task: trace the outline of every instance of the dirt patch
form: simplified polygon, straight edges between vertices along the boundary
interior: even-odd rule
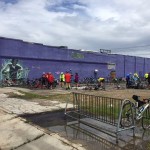
[[[39,94],[42,92],[45,94],[41,94],[46,96],[53,95],[61,95],[62,93],[62,96],[67,95],[71,93],[72,92],[76,92],[88,94],[101,96],[115,98],[124,99],[129,98],[127,99],[132,99],[132,95],[138,95],[142,97],[140,98],[149,98],[150,96],[149,92],[150,90],[144,89],[126,89],[120,90],[116,89],[102,90],[78,90],[72,89],[69,91],[63,90],[59,90],[55,89],[51,91],[44,90],[46,91],[41,91],[35,90],[34,93]],[[61,96],[59,97],[60,99],[61,97]],[[31,92],[33,92],[32,90]]]
[[[141,99],[150,97],[149,90],[147,89],[120,89],[110,88],[110,87],[105,90],[89,90],[77,89],[79,90],[73,89],[69,90],[61,89],[56,89],[50,90],[42,89],[28,90],[30,89],[20,88],[11,87],[9,88],[2,88],[0,89],[0,93],[7,93],[10,97],[26,99],[26,100],[31,101],[37,102],[41,105],[46,106],[52,106],[53,104],[52,100],[53,101],[61,102],[65,103],[68,98],[71,99],[72,99],[71,94],[73,92],[77,92],[85,94],[95,95],[99,96],[115,98],[120,99],[128,99],[132,100],[132,95],[137,95],[141,96]],[[23,95],[17,94],[20,93],[18,90],[28,94]]]
[[[134,95],[138,95],[142,97],[140,98],[148,98],[150,97],[149,90],[132,89],[127,89],[121,90],[114,89],[112,90],[104,90],[106,91],[102,90],[94,91],[95,90],[89,91],[83,90],[81,91],[82,93],[96,95],[101,96],[114,98],[121,99],[132,99],[133,94]]]

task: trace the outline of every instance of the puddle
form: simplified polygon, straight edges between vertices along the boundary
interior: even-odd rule
[[[64,110],[58,110],[54,111],[46,112],[31,114],[25,114],[21,115],[21,117],[26,119],[27,121],[39,126],[43,128],[47,128],[51,126],[64,125],[66,123],[64,114]]]
[[[28,121],[45,129],[46,131],[58,133],[61,136],[65,138],[74,143],[79,143],[83,145],[87,150],[109,150],[113,149],[114,150],[150,150],[150,130],[144,131],[141,127],[137,128],[136,128],[135,132],[136,136],[134,138],[132,135],[132,130],[128,130],[124,131],[119,134],[119,142],[120,143],[116,144],[116,138],[115,138],[104,133],[89,127],[83,124],[75,122],[72,123],[71,120],[68,120],[70,124],[66,125],[66,119],[64,115],[64,110],[58,110],[60,111],[51,112],[47,112],[35,114],[28,114],[20,116],[24,118]]]

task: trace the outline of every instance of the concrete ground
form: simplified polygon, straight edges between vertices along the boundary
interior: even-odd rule
[[[100,90],[96,91],[92,90],[82,90],[78,89],[64,90],[59,88],[53,90],[39,89],[31,90],[23,88],[9,87],[5,88],[0,88],[0,150],[14,150],[12,149],[21,150],[80,150],[85,150],[83,149],[91,150],[95,150],[99,149],[104,150],[109,149],[122,150],[131,150],[129,149],[138,150],[150,150],[150,141],[149,143],[150,136],[150,132],[144,132],[141,129],[136,133],[137,137],[133,138],[131,142],[125,142],[125,145],[122,145],[122,141],[119,148],[116,144],[112,145],[112,142],[108,147],[108,141],[103,139],[103,135],[98,144],[94,142],[96,140],[88,136],[77,131],[73,130],[69,127],[64,132],[64,126],[56,125],[53,126],[52,121],[55,123],[52,117],[48,120],[52,126],[48,128],[50,132],[48,132],[37,124],[32,124],[27,120],[19,116],[30,114],[34,114],[50,112],[57,110],[64,109],[66,105],[64,101],[57,101],[57,99],[50,101],[44,100],[45,103],[40,104],[41,100],[35,99],[37,100],[26,100],[15,98],[9,98],[7,93],[14,92],[12,93],[21,94],[18,90],[37,94],[46,96],[47,95],[52,95],[63,94],[67,94],[74,91],[91,94],[124,99],[127,98],[131,99],[132,95],[135,94],[139,95],[143,97],[149,97],[149,90],[125,89],[119,89],[119,90],[112,88],[113,89]],[[42,116],[38,117],[40,118],[34,117],[34,121],[37,122],[39,118],[41,123]],[[59,121],[59,117],[53,116],[57,120]],[[126,138],[131,137],[129,133],[129,136],[124,137]],[[73,137],[79,137],[77,140]],[[72,106],[70,103],[70,107]]]
[[[67,140],[56,133],[45,133],[45,131],[41,128],[30,124],[25,120],[19,117],[20,114],[27,114],[40,112],[51,111],[64,108],[66,104],[58,102],[60,103],[55,102],[50,106],[41,106],[37,103],[19,99],[12,98],[8,98],[7,94],[5,93],[10,92],[17,92],[18,89],[12,88],[0,88],[0,150],[10,150],[14,149],[19,150],[68,150],[82,150],[86,149],[80,144],[76,143],[77,144],[70,142],[72,141]]]

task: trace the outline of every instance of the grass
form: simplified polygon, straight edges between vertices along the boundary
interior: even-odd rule
[[[30,101],[38,99],[45,100],[55,100],[63,102],[67,102],[65,101],[69,98],[72,102],[73,98],[73,95],[71,94],[60,94],[56,93],[58,94],[48,95],[41,95],[29,92],[25,92],[20,90],[17,91],[23,95],[20,95],[16,93],[10,92],[12,93],[6,93],[8,94],[10,98],[16,98],[21,99],[30,100]],[[87,108],[83,108],[86,106],[79,106],[82,107],[81,110],[83,109],[83,111],[92,115],[100,114],[102,116],[109,116],[114,118],[118,118],[119,109],[117,103],[116,105],[111,107],[110,105],[109,107],[110,102],[108,103],[105,102],[105,106],[100,104],[99,105],[95,104],[95,102],[94,101],[90,101],[90,103],[85,105],[87,105]]]
[[[82,103],[82,101],[80,101],[80,109],[85,113],[86,113],[91,116],[103,116],[104,118],[108,116],[111,119],[118,119],[118,117],[120,110],[120,102],[116,100],[116,101],[111,104],[111,101],[108,100],[108,102],[106,101],[101,102],[97,102],[89,100],[86,102]],[[33,100],[40,100],[41,98],[41,101],[48,100],[54,100],[62,102],[67,102],[65,101],[69,98],[72,102],[73,96],[74,95],[67,93],[69,94],[65,94],[59,93],[51,95],[41,95],[29,92],[25,92],[20,90],[17,91],[23,95],[16,94],[18,93],[12,93],[14,92],[8,93],[8,94],[10,98],[15,98],[28,100],[32,101]]]
[[[33,93],[21,91],[22,90],[18,90],[18,92],[22,94],[22,95],[17,94],[12,92],[8,93],[6,94],[8,94],[10,98],[16,98],[28,100],[38,99],[53,100],[57,100],[63,102],[65,102],[68,97],[72,98],[71,95],[72,94],[60,94],[46,95],[41,95]]]
[[[118,107],[112,107],[114,106],[110,107],[108,105],[102,106],[103,105],[99,105],[95,107],[89,106],[87,107],[89,108],[82,107],[81,110],[82,111],[87,114],[91,116],[100,117],[106,118],[109,120],[110,119],[112,120],[113,119],[118,119],[118,117],[120,110]],[[109,117],[109,119],[107,118],[108,117]]]
[[[150,150],[150,142],[146,144],[146,150]]]

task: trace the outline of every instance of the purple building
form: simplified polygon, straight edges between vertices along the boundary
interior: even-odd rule
[[[65,72],[71,70],[74,75],[77,71],[78,72],[80,79],[87,77],[108,77],[111,71],[116,71],[117,77],[125,77],[127,73],[133,72],[131,73],[137,72],[140,76],[144,76],[145,72],[150,72],[150,59],[146,58],[131,56],[120,55],[116,54],[112,54],[96,52],[83,51],[79,50],[68,49],[67,47],[59,46],[61,47],[42,45],[44,44],[26,42],[21,40],[13,39],[6,38],[0,37],[0,79],[13,77],[17,76],[17,78],[40,78],[43,72],[51,72],[54,74],[55,78],[59,78],[60,72]],[[94,74],[95,69],[98,71]],[[17,67],[14,67],[14,62]]]

